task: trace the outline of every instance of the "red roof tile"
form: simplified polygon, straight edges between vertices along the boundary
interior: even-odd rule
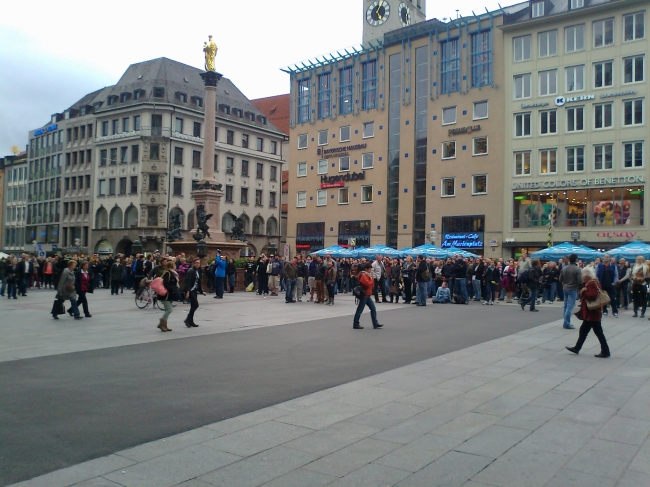
[[[290,132],[290,94],[284,94],[282,95],[272,96],[270,97],[251,100],[254,105],[263,113],[264,113],[274,125],[288,136]]]

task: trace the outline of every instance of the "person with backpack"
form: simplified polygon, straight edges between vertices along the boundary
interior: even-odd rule
[[[359,282],[359,286],[355,287],[353,291],[359,302],[353,321],[353,329],[361,329],[365,328],[360,325],[360,318],[363,311],[367,305],[370,310],[374,330],[383,327],[377,320],[377,313],[375,305],[372,300],[373,290],[375,286],[375,279],[371,273],[372,265],[370,262],[366,262],[358,275]]]
[[[540,281],[542,277],[541,267],[539,259],[536,259],[532,261],[530,270],[528,270],[526,275],[527,281],[525,283],[528,287],[530,291],[530,296],[526,299],[520,301],[521,310],[524,310],[526,305],[530,302],[530,312],[539,312],[535,307]]]
[[[200,326],[194,323],[194,316],[195,312],[199,307],[198,298],[198,294],[206,295],[202,288],[201,281],[202,281],[201,262],[198,257],[193,260],[192,265],[185,275],[183,282],[183,286],[185,290],[185,299],[190,301],[190,310],[186,319],[184,322],[188,328],[196,327]]]

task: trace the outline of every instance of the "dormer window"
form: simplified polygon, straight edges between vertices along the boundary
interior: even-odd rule
[[[220,105],[220,110],[225,114],[230,115],[231,111],[230,106],[223,104]]]
[[[544,9],[545,5],[543,1],[539,1],[531,4],[531,17],[534,18],[540,17],[544,16]]]
[[[107,105],[109,106],[116,102],[117,102],[118,98],[116,95],[110,95],[107,99]]]
[[[163,98],[165,94],[165,89],[162,87],[154,87],[153,90],[153,97],[156,98]]]
[[[259,117],[258,115],[259,122],[266,126],[267,123],[267,118],[264,116],[260,115]]]
[[[67,109],[64,113],[64,117],[66,120],[70,119],[70,111],[68,110]]]
[[[246,116],[249,121],[254,122],[255,120],[255,114],[251,112],[246,112]]]
[[[131,99],[131,93],[127,92],[124,92],[120,94],[120,102],[125,102]]]
[[[176,92],[176,96],[177,100],[183,103],[187,103],[187,94],[180,92]]]
[[[92,105],[94,106],[94,110],[95,112],[99,110],[101,108],[102,104],[102,102],[96,102]]]
[[[194,96],[190,98],[193,104],[199,107],[203,107],[203,99],[200,97]]]
[[[87,108],[86,106],[82,106],[80,109],[80,116],[85,116],[87,113]]]
[[[576,9],[583,8],[584,6],[584,0],[571,0],[571,10]]]
[[[133,99],[136,100],[137,100],[143,97],[144,95],[144,90],[138,89],[139,90],[135,90],[133,94]]]
[[[233,110],[233,114],[240,118],[243,118],[243,112],[242,110],[238,108],[234,108]]]

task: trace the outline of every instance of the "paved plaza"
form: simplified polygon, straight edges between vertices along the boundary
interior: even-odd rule
[[[560,304],[542,306],[539,313],[522,312],[517,305],[430,306],[380,305],[379,318],[387,329],[352,331],[353,298],[341,296],[334,308],[305,303],[286,306],[282,298],[264,300],[241,292],[222,300],[202,299],[197,330],[189,330],[180,325],[187,307],[178,306],[169,322],[175,332],[161,334],[153,328],[160,311],[135,309],[131,295],[112,298],[100,290],[91,299],[92,319],[76,322],[63,318],[57,322],[47,316],[53,293],[33,290],[25,300],[0,301],[0,385],[4,392],[0,404],[6,435],[0,463],[2,486],[21,479],[20,487],[261,486],[402,486],[514,486],[613,486],[642,487],[650,484],[650,323],[622,312],[620,319],[604,318],[604,327],[613,358],[597,360],[598,344],[592,335],[578,357],[563,349],[576,341],[578,332],[561,329]]]

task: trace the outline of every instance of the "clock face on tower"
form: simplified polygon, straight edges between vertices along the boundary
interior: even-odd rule
[[[366,14],[366,19],[368,23],[372,26],[380,26],[388,20],[390,13],[390,6],[388,2],[384,0],[375,0],[369,7]]]
[[[406,3],[402,2],[399,6],[398,10],[401,23],[403,27],[405,27],[411,24],[411,13],[410,8]]]

